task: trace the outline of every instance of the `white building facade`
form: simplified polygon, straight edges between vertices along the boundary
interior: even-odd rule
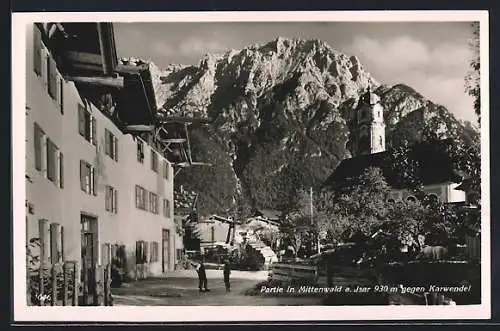
[[[63,78],[57,67],[49,49],[42,42],[39,28],[34,25],[28,28],[26,38],[26,208],[27,241],[39,238],[46,248],[43,254],[47,262],[76,261],[81,265],[84,261],[93,266],[108,264],[120,248],[126,251],[122,259],[127,273],[133,278],[160,274],[174,269],[182,249],[182,239],[178,234],[173,211],[173,171],[171,163],[145,141],[121,132],[111,119],[82,97],[74,83]]]

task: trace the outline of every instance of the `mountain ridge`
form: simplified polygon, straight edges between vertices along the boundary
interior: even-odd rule
[[[340,161],[352,155],[351,135],[355,109],[360,95],[369,87],[380,96],[386,123],[386,139],[388,148],[405,142],[412,143],[422,140],[423,130],[433,130],[447,137],[459,137],[464,127],[445,107],[435,104],[409,86],[402,83],[391,86],[378,83],[364,67],[356,56],[349,56],[337,51],[321,40],[292,39],[279,37],[267,43],[254,45],[238,50],[229,50],[220,55],[207,54],[195,65],[171,65],[163,70],[149,62],[158,107],[163,114],[210,119],[210,128],[191,128],[193,157],[214,164],[213,168],[192,168],[183,170],[176,182],[188,189],[200,192],[200,205],[210,213],[232,211],[239,202],[250,201],[248,208],[284,209],[293,201],[297,189],[317,185],[329,175]]]

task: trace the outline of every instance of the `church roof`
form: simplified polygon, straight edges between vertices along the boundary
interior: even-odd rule
[[[462,178],[456,171],[452,161],[445,151],[432,144],[426,143],[420,143],[411,147],[409,153],[409,159],[415,161],[417,165],[417,175],[424,185],[429,185],[450,182],[459,183]],[[401,181],[401,177],[396,171],[392,165],[391,151],[385,151],[377,153],[357,156],[352,158],[343,160],[337,167],[324,183],[322,187],[329,187],[335,189],[341,186],[345,179],[355,177],[361,175],[364,170],[370,167],[376,167],[381,169],[388,184],[392,187],[398,189],[402,189],[406,187]]]

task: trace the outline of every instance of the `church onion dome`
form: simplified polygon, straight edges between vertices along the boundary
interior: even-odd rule
[[[364,93],[361,98],[362,103],[372,105],[374,105],[380,102],[380,98],[378,95],[371,91],[371,89],[369,85],[367,90],[368,91]]]

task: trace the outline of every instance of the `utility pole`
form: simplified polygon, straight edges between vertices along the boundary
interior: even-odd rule
[[[311,222],[311,226],[314,226],[314,219],[313,215],[314,211],[313,202],[313,189],[314,188],[310,187],[310,210]],[[315,230],[316,238],[317,251],[318,255],[320,252],[321,254],[320,243],[319,229],[316,223],[316,232]]]
[[[311,225],[315,224],[314,223],[313,220],[313,190],[311,186],[310,188],[310,209]]]

